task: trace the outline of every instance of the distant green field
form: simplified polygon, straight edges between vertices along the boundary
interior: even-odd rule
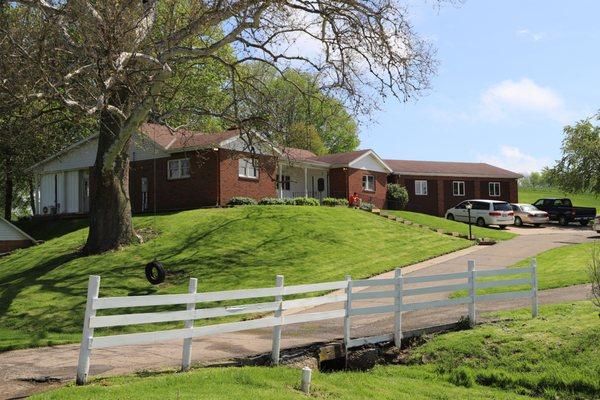
[[[590,207],[595,207],[599,213],[600,211],[600,197],[590,194],[570,194],[564,193],[557,189],[531,189],[519,188],[519,203],[532,203],[541,198],[570,198],[575,206]]]
[[[436,229],[443,229],[450,232],[456,232],[464,234],[468,234],[468,224],[449,220],[431,215],[406,211],[393,211],[391,210],[386,212],[393,215],[399,216],[404,219]],[[507,240],[516,236],[516,234],[505,231],[492,227],[483,228],[475,226],[472,226],[472,233],[475,238],[491,238],[497,240]]]
[[[567,400],[600,398],[600,330],[598,326],[598,310],[588,301],[540,307],[540,318],[531,319],[529,309],[495,314],[496,322],[480,325],[474,329],[438,335],[430,339],[425,344],[407,351],[402,365],[382,365],[369,372],[345,372],[325,373],[314,370],[311,396],[304,395],[299,389],[300,370],[287,367],[201,368],[185,373],[168,372],[147,377],[129,376],[93,380],[90,385],[80,387],[68,386],[34,396],[33,399],[93,399],[97,400],[120,399],[198,399],[202,400],[253,399],[279,400],[304,399],[358,400],[363,399],[385,400],[466,399],[556,399]]]

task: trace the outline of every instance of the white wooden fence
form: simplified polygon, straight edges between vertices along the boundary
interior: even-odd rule
[[[182,294],[115,297],[99,297],[100,276],[90,276],[89,281],[82,339],[80,349],[77,374],[77,384],[83,384],[87,381],[92,350],[117,346],[143,344],[174,340],[183,340],[182,371],[189,369],[191,360],[192,338],[262,328],[273,327],[272,363],[276,365],[279,361],[282,326],[286,325],[339,318],[344,318],[344,342],[347,349],[366,344],[393,340],[396,346],[400,347],[402,336],[402,313],[432,308],[468,304],[470,324],[474,325],[476,320],[475,302],[530,297],[532,301],[532,316],[538,316],[536,262],[534,258],[530,267],[492,270],[475,270],[475,263],[469,260],[467,272],[414,277],[403,277],[401,269],[397,269],[394,278],[386,279],[353,280],[348,276],[341,281],[289,286],[285,286],[283,276],[277,276],[275,287],[202,293],[196,293],[197,279],[190,278],[188,293]],[[393,333],[379,336],[351,339],[351,317],[393,312],[395,321]],[[184,328],[103,336],[94,336],[94,329],[121,326],[167,322],[184,321]],[[180,311],[165,311],[96,316],[98,310],[167,305],[185,305],[187,309]],[[273,316],[244,321],[202,326],[193,326],[196,320],[234,315],[272,312]],[[466,297],[418,302],[407,302],[406,297],[435,293],[452,292],[466,289],[470,292]],[[274,301],[232,306],[196,308],[196,304],[224,301],[261,298],[272,297]],[[525,284],[532,286],[530,290],[482,295],[476,295],[476,289]],[[326,311],[286,314],[285,311],[300,308],[309,308],[322,305],[343,302],[344,308]],[[325,296],[286,300],[285,296],[324,291],[334,291],[344,289],[344,294],[333,293]],[[528,278],[478,282],[477,277],[484,277],[520,274],[529,273]],[[354,303],[373,299],[391,299],[392,304],[356,308]],[[430,286],[428,284],[450,280],[468,280],[464,283]],[[424,287],[404,288],[412,284],[420,284]],[[387,289],[391,286],[392,290],[367,290],[371,288]]]

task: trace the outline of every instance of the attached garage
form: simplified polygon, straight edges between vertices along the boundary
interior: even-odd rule
[[[5,219],[0,217],[0,253],[6,253],[16,249],[28,247],[33,245],[37,242],[30,236]]]

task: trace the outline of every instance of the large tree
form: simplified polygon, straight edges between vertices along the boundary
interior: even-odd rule
[[[16,2],[31,8],[36,16],[44,22],[37,38],[19,49],[28,61],[30,71],[41,77],[26,96],[56,99],[85,115],[94,117],[98,121],[99,137],[95,164],[91,174],[90,229],[84,252],[98,253],[131,243],[133,233],[128,188],[128,148],[132,136],[149,116],[157,102],[165,92],[175,69],[189,62],[199,65],[210,60],[219,62],[228,70],[229,82],[222,88],[230,94],[230,100],[218,110],[206,110],[208,115],[221,115],[235,120],[243,129],[253,116],[239,107],[248,90],[262,90],[261,75],[248,74],[243,65],[262,61],[280,71],[296,66],[319,76],[320,82],[364,108],[371,107],[369,99],[391,94],[405,100],[416,95],[428,85],[428,79],[434,68],[429,45],[414,33],[400,0],[288,0],[266,1],[231,0],[133,0],[129,1],[47,0],[20,0]],[[322,51],[312,55],[299,45],[296,51],[290,49],[290,43],[302,41],[318,44]],[[236,54],[235,60],[224,57],[219,52],[230,45]]]
[[[572,126],[568,126],[564,128],[565,137],[562,146],[562,156],[555,166],[548,171],[552,182],[566,192],[572,193],[583,192],[590,192],[600,195],[600,126],[594,123],[599,117],[597,116],[593,118],[581,121]]]

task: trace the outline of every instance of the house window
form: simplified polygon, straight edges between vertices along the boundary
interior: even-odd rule
[[[239,177],[255,179],[258,179],[259,175],[259,171],[258,160],[254,159],[240,159],[239,162],[239,174],[238,172]]]
[[[465,196],[465,182],[463,181],[453,181],[453,195],[456,196]]]
[[[427,181],[425,180],[415,180],[415,195],[426,196],[427,196],[428,192]]]
[[[367,191],[371,191],[374,192],[375,190],[375,180],[373,175],[364,175],[362,178],[362,184],[363,190]]]
[[[291,179],[289,175],[282,175],[280,180],[280,175],[276,175],[277,189],[280,189],[288,191],[290,190],[290,187]]]
[[[189,159],[186,158],[182,159],[168,160],[168,178],[169,180],[186,178],[190,177],[190,164]]]
[[[489,195],[493,197],[499,197],[501,194],[501,187],[500,182],[489,182]]]

